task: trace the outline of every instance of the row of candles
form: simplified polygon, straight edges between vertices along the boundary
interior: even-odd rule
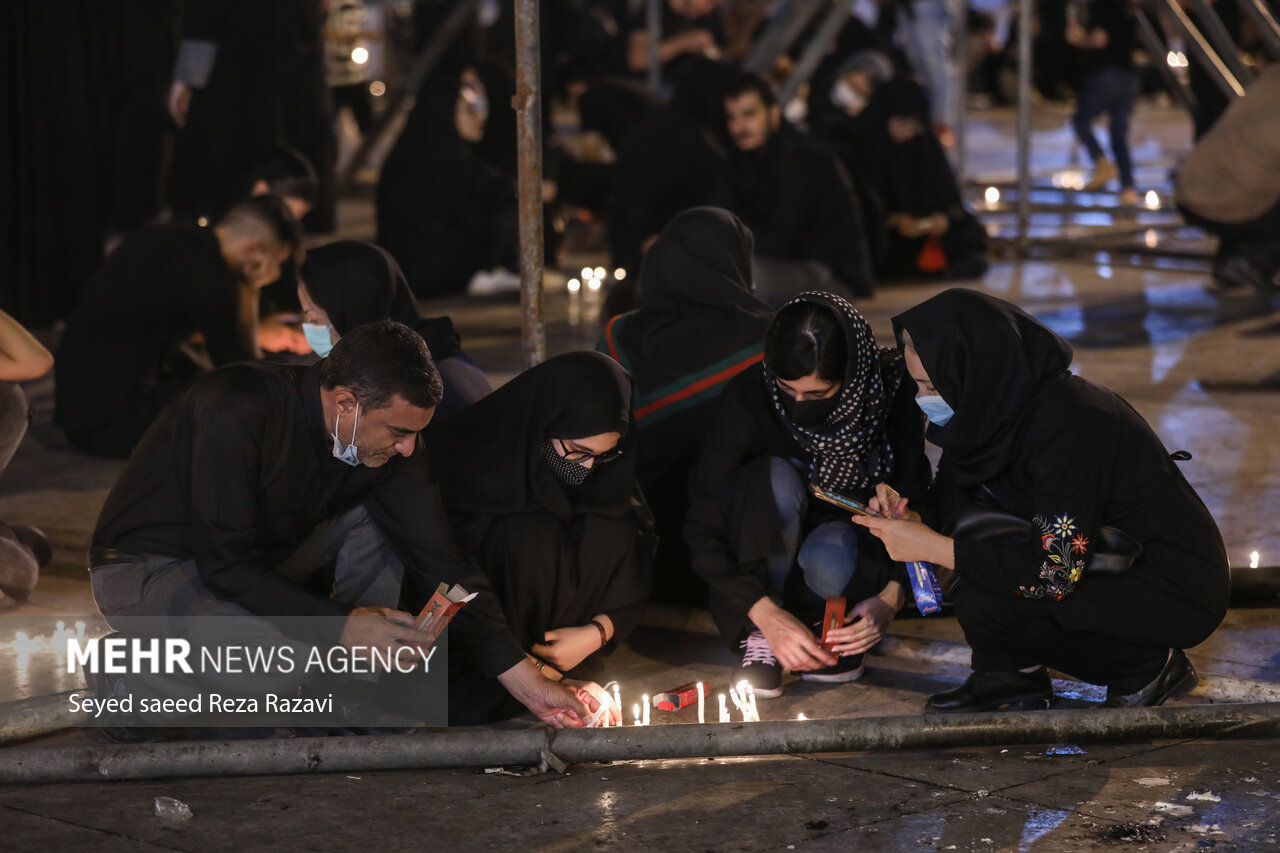
[[[760,718],[753,687],[745,680],[729,687],[728,694],[722,693],[718,694],[719,723],[733,722],[729,706],[730,701],[741,716],[743,722],[759,722]],[[650,712],[653,704],[649,695],[644,693],[642,702],[633,704],[633,726],[649,726],[651,722]],[[706,724],[706,687],[701,681],[696,684],[697,696],[697,715],[699,724]],[[609,727],[608,705],[604,703],[586,722],[588,727]],[[624,708],[619,685],[616,681],[610,684],[614,704],[620,711]]]

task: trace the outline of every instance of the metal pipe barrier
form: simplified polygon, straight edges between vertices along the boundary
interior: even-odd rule
[[[529,368],[546,360],[546,335],[543,311],[544,244],[542,188],[543,181],[540,34],[540,0],[515,0],[516,90],[511,104],[517,113],[519,241],[520,246],[523,366]]]
[[[14,749],[0,751],[0,782],[26,784],[187,777],[219,777],[538,764],[553,757],[567,763],[785,754],[841,753],[874,750],[929,749],[1071,742],[1101,742],[1207,738],[1270,738],[1280,734],[1280,705],[1254,705],[1065,710],[717,724],[666,725],[601,729],[429,730],[410,735],[286,739],[253,741]]]
[[[647,0],[646,20],[648,43],[648,60],[647,79],[650,90],[656,95],[660,94],[662,83],[661,42],[662,38],[662,20],[661,5],[665,0]]]
[[[1026,255],[1030,249],[1030,192],[1031,188],[1030,167],[1031,102],[1032,50],[1032,26],[1033,12],[1031,0],[1019,0],[1018,36],[1017,153],[1018,186],[1017,219],[1017,247],[1019,254]]]
[[[1160,75],[1167,89],[1177,97],[1190,112],[1195,112],[1198,107],[1198,100],[1188,85],[1173,72],[1166,59],[1169,48],[1161,36],[1161,32],[1153,23],[1145,8],[1139,7],[1135,9],[1138,38]]]

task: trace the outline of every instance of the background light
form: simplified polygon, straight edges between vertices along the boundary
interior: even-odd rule
[[[352,50],[351,57],[352,61],[358,65],[363,65],[369,60],[369,53],[367,49],[363,47],[357,47]]]
[[[384,95],[386,91],[386,84],[382,81],[376,80],[370,83],[369,90],[371,95],[375,97],[380,97]]]
[[[987,203],[993,205],[999,202],[1000,198],[1000,192],[997,187],[992,186],[985,189],[984,197]]]

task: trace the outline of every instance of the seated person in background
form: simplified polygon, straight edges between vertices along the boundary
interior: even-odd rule
[[[258,289],[279,278],[282,264],[301,248],[301,228],[284,203],[274,195],[255,196],[236,205],[213,228],[190,225],[151,226],[135,233],[104,261],[84,290],[59,345],[55,371],[56,420],[76,448],[99,456],[126,457],[161,409],[180,394],[206,359],[190,351],[192,337],[199,332],[212,367],[255,358]]]
[[[824,145],[783,120],[774,90],[758,75],[742,75],[725,90],[724,105],[728,128],[733,144],[714,202],[737,215],[754,232],[757,252],[755,277],[759,298],[775,307],[804,290],[828,290],[849,298],[872,295],[873,288],[866,239],[848,175]]]
[[[485,88],[475,70],[467,67],[459,76],[442,75],[429,78],[381,171],[377,191],[378,242],[398,260],[414,293],[425,298],[464,292],[473,280],[488,282],[494,275],[519,283],[511,269],[517,268],[516,197],[514,183],[476,155],[475,145],[483,139],[489,110]]]
[[[635,626],[649,592],[653,557],[652,524],[636,486],[630,378],[614,360],[594,352],[573,352],[553,358],[522,373],[467,410],[433,427],[426,440],[441,497],[462,549],[480,563],[522,649],[531,654],[548,677],[569,672],[613,640],[622,641]],[[469,663],[466,649],[450,650],[450,724],[483,724],[507,717],[516,709],[491,680]]]
[[[693,475],[685,534],[695,572],[710,585],[710,609],[724,638],[742,651],[742,667],[732,681],[748,679],[757,694],[772,697],[781,694],[783,667],[818,681],[850,681],[862,675],[862,654],[876,643],[905,601],[906,576],[901,566],[893,566],[877,540],[849,523],[847,512],[810,498],[809,483],[865,502],[885,478],[904,487],[925,489],[930,476],[923,443],[923,420],[901,359],[892,349],[878,350],[867,322],[846,300],[832,294],[811,293],[798,296],[779,311],[766,335],[763,365],[751,367],[729,382]],[[835,655],[823,648],[811,629],[821,618],[826,597],[845,596],[851,625],[841,629]]]
[[[965,208],[955,176],[942,145],[930,127],[928,101],[924,90],[915,82],[900,77],[879,88],[866,112],[869,124],[865,147],[857,155],[867,187],[878,196],[878,207],[884,211],[887,240],[876,272],[880,278],[911,278],[940,275],[953,279],[979,278],[987,271],[987,235],[978,219]]]
[[[955,572],[954,609],[972,651],[973,672],[961,687],[929,697],[925,710],[951,712],[1047,708],[1053,689],[1046,666],[1107,688],[1107,706],[1151,706],[1187,695],[1198,679],[1182,649],[1204,642],[1226,615],[1230,578],[1225,549],[1214,520],[1151,428],[1124,399],[1069,372],[1073,351],[1063,339],[1012,304],[978,292],[954,288],[894,317],[895,331],[930,424],[926,436],[943,451],[924,524],[905,502],[926,496],[881,484],[872,508],[894,517],[853,519],[881,537],[894,560],[926,560]],[[941,534],[979,513],[1003,515],[1002,531],[969,527],[965,533]]]
[[[687,512],[689,475],[715,414],[720,394],[729,379],[761,360],[764,335],[773,311],[753,296],[751,272],[752,242],[751,232],[732,214],[716,208],[693,208],[674,217],[647,254],[639,278],[640,309],[610,319],[597,349],[610,355],[632,374],[634,385],[633,403],[638,457],[637,480],[653,512],[659,540],[654,587],[655,599],[694,604],[705,603],[705,590],[689,569],[689,555],[680,533]]]
[[[726,40],[721,8],[725,0],[661,0],[661,40],[658,53],[664,72],[668,72],[692,55],[718,59]],[[640,4],[628,22],[626,42],[626,65],[628,70],[635,73],[648,71],[650,60],[650,46],[647,4]]]
[[[416,303],[395,260],[383,249],[363,241],[339,241],[308,251],[299,275],[298,298],[303,308],[303,331],[315,355],[325,358],[343,334],[358,326],[381,319],[392,319],[414,328],[426,340],[444,384],[444,395],[436,410],[436,417],[446,417],[459,411],[492,391],[492,386],[483,372],[461,349],[461,340],[448,317],[425,319],[420,317]]]
[[[735,72],[728,66],[706,59],[691,60],[672,81],[674,89],[671,102],[644,116],[631,127],[619,147],[612,185],[609,234],[613,265],[626,270],[631,276],[609,291],[607,317],[634,308],[635,286],[644,251],[675,215],[687,209],[712,203],[724,162],[727,141],[723,120],[723,90]]]
[[[1243,98],[1235,99],[1209,131],[1202,136],[1180,167],[1175,182],[1176,201],[1187,221],[1219,237],[1221,242],[1214,261],[1213,278],[1221,287],[1248,286],[1268,291],[1280,285],[1280,80],[1280,65],[1264,69]]]
[[[339,342],[328,359],[307,367],[266,363],[235,365],[207,374],[150,429],[102,508],[89,553],[94,600],[112,629],[131,635],[185,638],[195,647],[233,642],[248,648],[293,647],[296,662],[307,661],[311,649],[341,647],[386,650],[423,643],[410,614],[398,609],[403,583],[413,590],[434,590],[440,582],[460,583],[479,595],[453,620],[449,637],[486,676],[497,678],[518,702],[552,725],[577,724],[588,711],[576,686],[557,685],[537,674],[506,627],[497,600],[454,544],[424,457],[414,455],[442,393],[440,379],[421,336],[399,323],[385,321],[356,328]],[[180,673],[85,674],[100,698],[128,692],[139,697],[188,696],[201,688],[232,696],[286,695],[308,686],[308,668],[203,670],[198,681]]]
[[[7,468],[23,439],[30,421],[30,411],[26,396],[18,383],[37,379],[47,374],[53,366],[53,358],[49,351],[12,317],[0,310],[0,475]],[[0,608],[12,603],[7,599],[25,599],[37,583],[39,570],[52,559],[52,550],[47,539],[39,529],[29,525],[0,523]]]

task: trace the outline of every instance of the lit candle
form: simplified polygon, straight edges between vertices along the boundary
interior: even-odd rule
[[[732,685],[730,685],[729,692],[729,698],[742,716],[744,722],[749,722],[749,716],[746,707],[741,700],[739,691]]]
[[[650,726],[650,713],[651,703],[649,694],[643,694],[643,726]]]
[[[698,720],[699,724],[705,724],[705,709],[704,705],[705,695],[704,686],[702,682],[697,682],[698,706]]]
[[[805,714],[801,713],[796,717],[797,721],[804,721],[808,719]]]
[[[641,721],[641,717],[640,706],[637,704],[633,705],[634,721],[634,725],[638,726],[642,725]]]
[[[744,701],[750,712],[753,721],[760,721],[753,688],[749,683],[744,683]]]
[[[614,701],[618,709],[621,718],[624,713],[623,707],[620,696],[620,689],[618,683],[615,681],[612,685]]]
[[[724,723],[731,722],[727,706],[726,695],[722,693],[718,694],[719,706],[719,722]]]

